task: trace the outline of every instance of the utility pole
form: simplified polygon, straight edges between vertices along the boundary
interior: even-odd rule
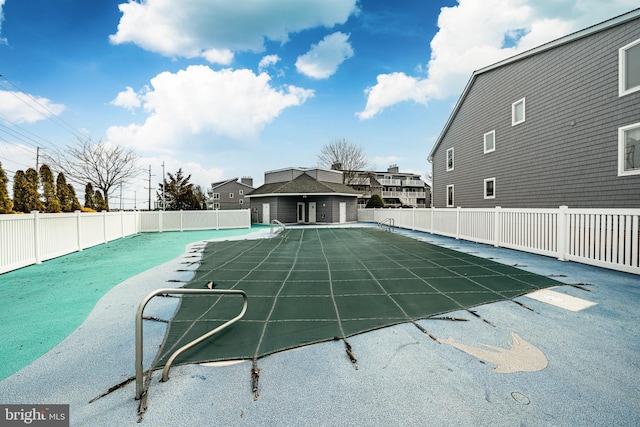
[[[151,170],[151,165],[149,165],[148,185],[149,198],[148,199],[148,210],[151,211]]]
[[[39,171],[39,155],[40,147],[37,147],[36,158],[36,169],[34,170]]]

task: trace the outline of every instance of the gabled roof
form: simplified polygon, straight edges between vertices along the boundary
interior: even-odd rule
[[[262,197],[276,195],[337,195],[358,196],[361,194],[350,187],[343,184],[319,181],[306,174],[303,174],[290,181],[265,184],[255,190],[245,197]]]
[[[234,182],[240,185],[244,186],[251,189],[255,188],[242,182],[239,182],[237,177],[232,179],[231,179],[214,183],[211,184],[211,186],[212,190],[230,183]]]
[[[428,161],[431,162],[436,151],[442,141],[475,81],[479,75],[529,57],[552,49],[616,26],[632,20],[640,18],[640,8],[639,8],[626,13],[581,30],[547,43],[521,53],[478,70],[474,71],[462,93],[428,157]]]

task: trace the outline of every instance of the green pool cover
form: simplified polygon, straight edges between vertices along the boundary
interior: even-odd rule
[[[207,244],[199,267],[186,288],[205,288],[210,280],[217,289],[242,289],[248,294],[248,309],[243,319],[206,341],[187,351],[176,359],[175,364],[241,359],[256,359],[269,354],[313,343],[344,338],[367,331],[516,297],[534,290],[560,284],[555,280],[481,258],[373,228],[291,228],[270,239],[217,242]],[[242,307],[242,298],[237,296],[217,296],[185,295],[168,328],[164,343],[154,365],[161,367],[175,350],[237,315]]]

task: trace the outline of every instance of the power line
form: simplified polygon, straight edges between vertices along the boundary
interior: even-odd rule
[[[8,123],[12,126],[10,127],[4,124],[0,123],[0,128],[4,129],[4,132],[11,134],[15,138],[20,140],[25,143],[34,147],[41,145],[47,145],[53,148],[56,147],[54,143],[44,138],[39,136],[32,132],[20,126],[16,123],[10,120],[4,115],[0,112],[0,117],[7,123]]]
[[[37,112],[63,129],[75,136],[76,138],[83,139],[80,132],[67,122],[59,117],[58,115],[45,105],[41,103],[34,97],[24,91],[14,83],[1,74],[0,77],[1,78],[14,88],[18,90],[18,92],[23,94],[40,107],[43,108],[41,110],[34,107],[33,105],[22,98],[18,96],[16,92],[9,91],[13,96]],[[43,110],[44,110],[50,114],[45,114],[42,110]]]

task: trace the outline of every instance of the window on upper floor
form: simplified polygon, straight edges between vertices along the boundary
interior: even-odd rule
[[[215,200],[219,200],[220,198],[220,193],[213,193],[213,199]]]
[[[512,104],[512,127],[525,121],[525,97]]]
[[[446,150],[446,171],[450,171],[454,170],[454,148],[452,147]]]
[[[489,153],[495,151],[495,130],[492,131],[484,134],[484,153]]]
[[[494,199],[495,197],[495,178],[484,179],[484,199]]]
[[[618,153],[618,176],[636,175],[640,174],[640,122],[629,126],[622,127],[618,129],[618,140],[619,144]]]
[[[448,207],[454,207],[454,185],[447,185],[446,190],[446,198],[447,196],[446,205]]]
[[[640,39],[619,49],[619,96],[623,96],[640,90]]]

